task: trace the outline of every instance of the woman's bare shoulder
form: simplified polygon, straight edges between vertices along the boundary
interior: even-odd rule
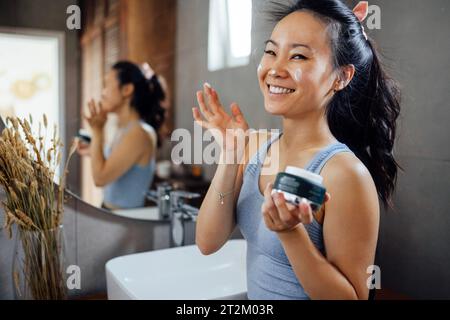
[[[129,130],[127,132],[124,136],[124,141],[133,145],[139,146],[139,148],[142,148],[148,145],[150,147],[153,145],[151,136],[148,130],[142,126],[141,125],[137,125],[135,126],[134,126]]]
[[[346,182],[347,184],[352,182],[365,184],[367,186],[373,185],[374,187],[374,182],[370,172],[364,164],[355,154],[348,152],[342,152],[333,156],[326,164],[323,169],[322,174],[324,181],[334,182],[339,183]]]
[[[348,206],[357,205],[357,202],[364,202],[368,205],[374,208],[378,208],[378,195],[374,180],[369,170],[359,158],[355,154],[347,152],[337,154],[330,159],[325,166],[321,174],[324,179],[324,184],[330,193],[332,198],[336,195],[344,201]]]

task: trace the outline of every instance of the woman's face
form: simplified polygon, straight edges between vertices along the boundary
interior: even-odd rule
[[[106,75],[104,81],[104,86],[102,91],[101,100],[102,105],[103,109],[107,112],[116,112],[124,103],[124,99],[120,85],[117,75],[117,70],[110,70]]]
[[[336,78],[332,65],[332,54],[329,37],[324,23],[310,13],[299,11],[288,15],[277,24],[270,38],[267,42],[265,52],[258,69],[258,76],[260,87],[264,96],[266,110],[271,114],[280,115],[286,118],[293,118],[304,113],[322,111],[329,101],[332,95]]]

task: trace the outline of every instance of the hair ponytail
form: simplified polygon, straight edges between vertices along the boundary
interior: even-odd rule
[[[159,131],[165,120],[165,109],[161,106],[161,102],[165,99],[165,93],[156,75],[153,76],[149,79],[146,78],[140,68],[133,63],[126,61],[121,61],[114,64],[113,69],[117,71],[119,81],[121,86],[128,84],[133,84],[134,90],[130,104],[139,114],[142,120],[143,120],[154,128],[158,136],[158,147],[161,146],[161,141]]]
[[[328,107],[327,114],[330,129],[337,139],[348,145],[369,170],[373,178],[381,200],[387,205],[391,205],[391,196],[396,185],[398,164],[394,158],[393,151],[397,128],[397,122],[400,112],[400,91],[397,83],[386,74],[379,59],[377,50],[371,40],[366,40],[371,52],[371,62],[367,69],[359,72],[366,72],[366,76],[359,76],[346,88],[337,94],[335,98]],[[348,113],[341,112],[348,109]]]

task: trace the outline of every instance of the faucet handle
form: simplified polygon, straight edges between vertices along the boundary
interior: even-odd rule
[[[197,216],[199,212],[199,209],[193,206],[187,204],[183,204],[181,207],[182,210],[190,215],[195,216]]]
[[[147,190],[146,197],[147,199],[152,201],[153,202],[158,203],[159,201],[158,196],[158,192],[154,190],[149,190],[148,192]]]
[[[194,193],[186,191],[182,191],[178,190],[176,191],[172,191],[170,194],[171,196],[176,198],[179,199],[192,199],[199,198],[201,195],[198,193]]]
[[[178,191],[174,191],[170,192],[171,205],[172,209],[179,208],[180,208],[185,204],[185,200],[186,200],[198,198],[202,195],[195,193],[185,191],[177,190]]]

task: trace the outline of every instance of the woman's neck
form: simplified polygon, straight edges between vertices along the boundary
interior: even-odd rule
[[[122,128],[126,126],[130,123],[132,122],[139,121],[140,117],[137,111],[128,104],[126,105],[125,105],[116,112],[116,113],[118,117],[118,128]]]
[[[323,114],[315,113],[309,113],[297,118],[287,118],[283,119],[283,134],[280,140],[280,147],[286,150],[302,150],[314,148],[336,142],[337,140],[330,131],[326,118]]]

